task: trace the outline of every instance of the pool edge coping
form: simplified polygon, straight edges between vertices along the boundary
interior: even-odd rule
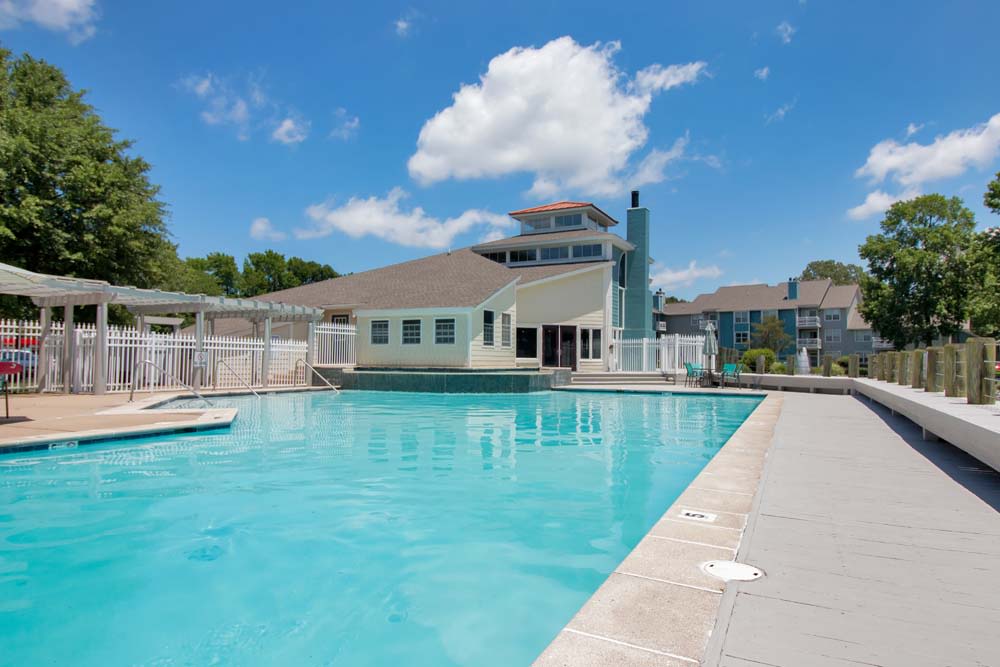
[[[583,666],[590,664],[643,665],[698,665],[705,659],[727,587],[721,580],[714,584],[699,570],[707,555],[725,553],[736,559],[764,479],[764,465],[773,443],[775,429],[784,399],[779,392],[763,392],[764,398],[634,548],[564,626],[532,664],[541,667],[568,664]],[[681,555],[664,561],[659,550],[665,541]],[[706,521],[681,516],[685,510],[717,519]],[[669,609],[681,610],[682,617],[667,622]],[[614,393],[645,393],[614,389]]]

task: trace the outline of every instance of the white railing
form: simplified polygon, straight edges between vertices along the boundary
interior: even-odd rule
[[[315,326],[315,349],[314,364],[321,366],[351,366],[355,365],[356,339],[356,327],[352,325],[323,323]]]
[[[90,392],[94,386],[96,331],[94,324],[77,324],[74,331],[72,377],[66,377],[65,369],[63,323],[53,323],[45,343],[45,355],[38,355],[42,329],[38,321],[0,321],[0,360],[19,362],[24,370],[20,375],[8,378],[12,391],[38,391],[40,375],[44,374],[44,391]],[[109,326],[107,392],[128,392],[135,381],[137,391],[173,389],[195,384],[196,367],[195,362],[196,341],[194,336],[143,332],[131,327]],[[205,336],[203,347],[207,359],[201,375],[201,385],[224,389],[237,389],[249,384],[254,387],[265,386],[264,339],[217,336]],[[273,338],[266,376],[267,386],[301,386],[307,384],[306,372],[297,361],[307,358],[307,341]]]
[[[797,328],[820,328],[822,324],[821,318],[817,316],[801,316],[796,318],[796,324]]]
[[[889,340],[879,337],[873,336],[871,340],[873,349],[878,350],[889,350],[894,348],[894,344]]]
[[[677,372],[684,369],[684,363],[705,364],[705,357],[703,353],[705,337],[701,335],[683,335],[675,334],[653,339],[627,339],[615,341],[615,348],[611,363],[611,370],[622,372]]]
[[[818,338],[797,338],[797,348],[814,349],[821,349],[821,339],[817,337]]]

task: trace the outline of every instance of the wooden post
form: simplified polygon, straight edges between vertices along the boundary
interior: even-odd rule
[[[937,392],[941,390],[940,384],[938,379],[937,370],[938,362],[941,356],[941,348],[933,347],[927,348],[927,364],[926,375],[924,379],[924,388],[926,392]]]
[[[764,355],[758,355],[756,362],[756,372],[759,374],[764,374],[766,371],[766,361]]]
[[[855,378],[859,377],[860,367],[860,358],[857,353],[850,355],[848,365],[848,377]]]
[[[786,359],[786,374],[794,376],[796,373],[796,355],[789,355]]]
[[[824,354],[822,361],[822,375],[825,377],[831,377],[832,373],[832,367],[833,359],[832,355]]]
[[[958,346],[953,344],[946,344],[942,351],[942,370],[943,390],[946,397],[955,397],[959,396],[956,380],[957,354]]]
[[[994,403],[994,391],[991,382],[986,378],[992,378],[995,361],[996,340],[985,338],[975,338],[967,341],[965,345],[965,383],[967,400],[968,404],[987,405]]]
[[[923,369],[925,350],[913,350],[911,354],[910,365],[910,387],[917,389],[923,387]]]
[[[900,385],[904,385],[908,384],[908,363],[909,359],[907,353],[903,352],[896,352],[897,360],[897,364],[896,383]]]
[[[997,387],[996,380],[997,374],[996,370],[997,354],[997,343],[995,339],[988,338],[984,340],[985,350],[985,358],[983,366],[983,378],[982,383],[984,398],[984,404],[991,405],[996,403]]]
[[[957,396],[964,397],[967,395],[966,379],[967,357],[966,346],[959,344],[957,347],[956,372],[956,380]]]

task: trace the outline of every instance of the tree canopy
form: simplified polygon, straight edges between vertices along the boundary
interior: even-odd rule
[[[984,205],[994,213],[1000,214],[1000,171],[993,180],[988,183],[987,189],[984,195]]]
[[[776,356],[795,342],[791,336],[785,332],[783,322],[776,316],[767,316],[759,323],[752,324],[751,343],[754,348],[765,348],[773,351]]]
[[[910,343],[931,344],[936,337],[953,335],[961,329],[968,312],[970,296],[970,250],[974,244],[975,215],[956,196],[950,199],[936,193],[892,204],[881,224],[881,233],[869,236],[859,249],[860,256],[868,262],[870,272],[861,281],[863,299],[859,307],[862,315],[882,337],[890,339],[899,349]]]
[[[860,265],[840,262],[832,259],[815,260],[808,263],[799,277],[800,280],[810,280],[831,279],[835,285],[842,285],[859,284],[866,272]]]
[[[26,54],[16,59],[8,50],[0,49],[0,256],[6,262],[40,272],[95,278],[143,287],[157,287],[165,278],[164,258],[175,254],[164,223],[165,205],[157,199],[158,189],[148,179],[149,164],[128,152],[133,143],[115,138],[115,131],[104,124],[84,98],[84,91],[74,91],[60,69]]]

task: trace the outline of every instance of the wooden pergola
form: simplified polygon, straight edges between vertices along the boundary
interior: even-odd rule
[[[96,307],[96,341],[94,365],[94,393],[106,393],[108,362],[108,304],[119,304],[139,317],[139,330],[145,327],[144,317],[171,314],[193,314],[195,318],[195,360],[194,389],[201,389],[205,366],[198,362],[204,358],[205,324],[217,318],[242,318],[254,322],[256,330],[262,324],[263,330],[265,368],[270,358],[272,322],[305,321],[309,323],[307,362],[312,363],[315,322],[322,320],[323,311],[317,308],[253,299],[234,298],[111,285],[105,281],[41,274],[0,263],[0,293],[29,297],[40,310],[41,334],[39,342],[39,366],[46,369],[45,342],[50,330],[53,308],[64,308],[63,368],[65,377],[70,377],[75,359],[74,307],[92,305]]]

